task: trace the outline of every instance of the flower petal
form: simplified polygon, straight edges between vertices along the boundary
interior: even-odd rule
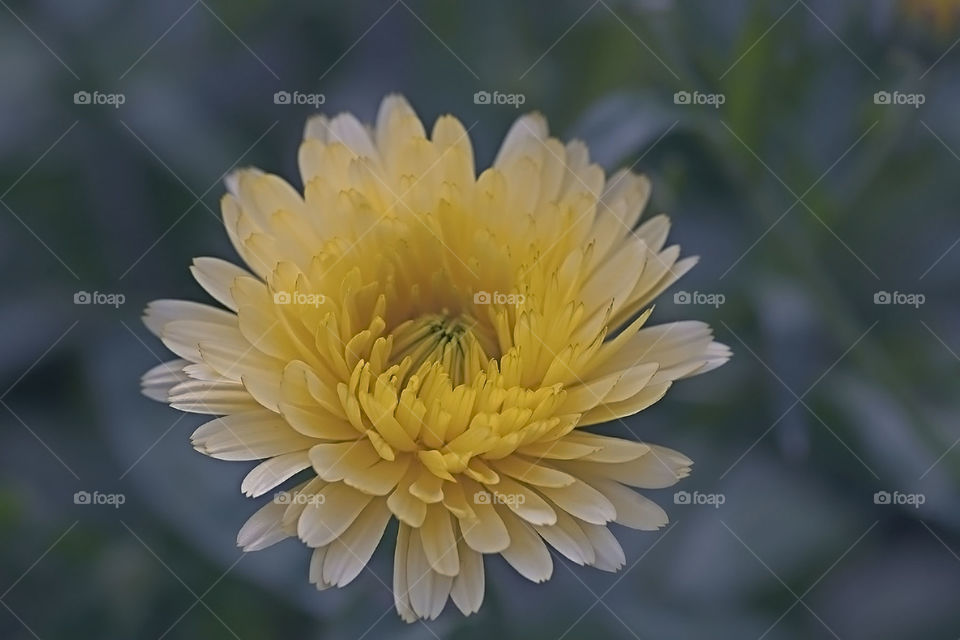
[[[277,415],[265,410],[261,409],[253,411],[216,418],[200,426],[190,438],[194,446],[200,452],[215,458],[226,460],[255,460],[308,449],[315,442],[295,432]]]
[[[505,560],[519,573],[526,578],[534,582],[542,582],[547,580],[552,576],[553,565],[551,556],[544,542],[532,527],[518,517],[503,509],[498,509],[503,519],[510,537],[510,546],[501,553]]]
[[[338,587],[343,587],[357,577],[370,560],[382,537],[391,515],[384,500],[372,500],[345,532],[327,547],[322,573],[323,581]]]
[[[271,501],[251,516],[241,528],[238,534],[237,543],[244,551],[256,551],[270,546],[293,535],[282,526],[281,521],[286,505]]]
[[[440,574],[448,576],[456,576],[459,570],[460,563],[451,515],[446,508],[438,504],[428,505],[427,515],[422,526],[419,531],[425,554],[433,570]]]
[[[306,451],[297,451],[271,458],[259,464],[247,474],[241,485],[241,491],[248,497],[258,497],[269,491],[304,469],[311,465]]]
[[[162,402],[168,402],[169,393],[171,388],[188,379],[187,374],[183,371],[184,367],[190,364],[188,360],[176,359],[157,365],[146,372],[141,379],[142,392],[149,398]]]
[[[453,582],[450,595],[455,604],[464,615],[469,615],[478,611],[483,601],[485,584],[485,575],[482,554],[472,550],[461,540],[458,547],[458,552],[460,559],[460,567],[457,575]]]
[[[327,546],[345,532],[369,503],[372,497],[339,482],[326,485],[305,508],[298,521],[297,534],[305,544],[312,547]]]

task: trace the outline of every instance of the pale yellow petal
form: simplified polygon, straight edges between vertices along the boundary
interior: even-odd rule
[[[304,543],[312,547],[327,546],[345,532],[371,500],[370,496],[339,482],[325,486],[307,506],[303,511],[298,521],[297,534]]]
[[[241,485],[241,491],[249,497],[258,497],[282,483],[294,475],[310,466],[308,455],[306,451],[298,451],[271,458],[259,464],[246,475]]]
[[[505,560],[519,573],[526,578],[534,582],[542,582],[547,580],[552,576],[553,565],[551,556],[544,542],[531,526],[518,517],[503,509],[499,509],[510,537],[510,546],[501,553]]]
[[[345,532],[328,546],[323,565],[322,576],[324,582],[341,587],[353,581],[368,563],[381,539],[391,515],[384,500],[372,500]]]
[[[452,519],[451,515],[446,508],[438,504],[428,505],[427,515],[422,526],[419,531],[425,554],[433,570],[442,575],[453,576],[457,575],[460,563]]]
[[[142,392],[149,398],[162,402],[168,402],[169,394],[171,388],[189,379],[183,368],[191,363],[183,359],[177,359],[157,365],[146,372],[141,379]]]
[[[459,571],[453,582],[450,595],[455,604],[464,615],[469,615],[478,611],[483,601],[485,585],[485,575],[482,554],[471,549],[461,540],[458,546],[460,561]]]
[[[292,535],[292,533],[284,529],[281,525],[281,521],[286,505],[271,501],[257,511],[247,520],[238,533],[237,544],[245,551],[256,551],[270,546]]]
[[[277,415],[265,410],[261,409],[217,418],[199,427],[190,438],[194,446],[200,452],[215,458],[227,460],[255,460],[308,449],[315,442],[293,430]]]

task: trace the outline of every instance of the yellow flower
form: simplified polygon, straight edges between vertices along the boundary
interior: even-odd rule
[[[626,559],[607,522],[653,531],[668,522],[663,509],[630,488],[665,488],[689,473],[690,459],[665,447],[591,433],[586,427],[635,414],[660,399],[675,380],[714,369],[730,357],[706,324],[690,321],[645,328],[653,299],[696,262],[665,245],[670,222],[662,215],[636,226],[650,192],[648,179],[623,170],[607,179],[582,144],[549,138],[541,115],[523,115],[510,130],[491,168],[476,176],[469,134],[455,117],[441,116],[428,139],[422,123],[403,97],[385,98],[372,129],[348,114],[310,119],[298,156],[304,195],[277,176],[246,168],[230,176],[221,206],[227,232],[250,271],[216,258],[197,258],[191,270],[198,283],[227,310],[192,302],[161,300],[148,306],[144,322],[180,358],[144,374],[144,392],[180,410],[221,416],[203,425],[191,437],[196,450],[222,460],[262,460],[241,483],[246,496],[261,496],[299,473],[303,481],[256,512],[238,534],[238,544],[250,552],[295,535],[314,550],[308,577],[320,589],[348,584],[363,570],[392,519],[399,520],[393,582],[396,609],[408,621],[439,616],[449,596],[465,615],[479,610],[484,594],[483,554],[501,554],[519,573],[537,583],[549,579],[553,566],[546,542],[575,563],[615,572]]]
[[[899,4],[902,11],[906,16],[919,22],[928,22],[932,24],[937,36],[946,36],[955,31],[960,15],[960,1],[956,0],[901,0]]]

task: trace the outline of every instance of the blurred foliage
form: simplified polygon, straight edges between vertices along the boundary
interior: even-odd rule
[[[559,561],[548,585],[527,584],[500,562],[490,560],[485,606],[467,620],[449,610],[428,628],[443,638],[947,638],[960,636],[960,585],[956,374],[960,339],[956,291],[960,131],[956,2],[941,0],[816,1],[447,2],[295,3],[138,3],[41,1],[4,3],[0,16],[0,258],[2,265],[0,508],[0,638],[424,638],[428,629],[399,622],[392,610],[389,544],[379,550],[370,571],[345,590],[318,594],[306,582],[306,551],[291,542],[244,558],[234,546],[235,533],[256,505],[238,494],[244,465],[215,462],[192,452],[186,437],[199,422],[140,397],[137,379],[165,353],[138,321],[143,305],[158,297],[202,298],[186,269],[194,255],[234,256],[217,218],[222,175],[235,165],[253,164],[295,179],[296,149],[308,108],[273,104],[276,90],[324,93],[324,111],[351,110],[370,120],[383,93],[405,92],[427,121],[450,111],[469,124],[481,167],[489,162],[516,109],[473,104],[477,90],[525,94],[524,109],[542,110],[561,135],[583,137],[607,170],[630,164],[654,179],[652,210],[673,215],[672,239],[703,260],[678,288],[725,295],[722,307],[676,305],[671,291],[658,303],[654,319],[708,319],[737,357],[716,373],[678,385],[665,401],[629,421],[642,437],[679,449],[698,461],[693,475],[677,488],[726,495],[721,509],[673,504],[671,489],[655,493],[675,523],[661,534],[620,531],[629,570],[614,577]],[[123,292],[121,308],[73,305],[74,291]],[[74,505],[77,490],[125,493],[121,508]],[[121,108],[73,104],[79,90],[124,93]],[[873,304],[878,290],[925,294],[921,307]],[[924,494],[921,508],[874,504],[875,491]],[[922,107],[875,104],[877,91],[923,94]],[[679,91],[724,95],[721,107],[675,104]]]

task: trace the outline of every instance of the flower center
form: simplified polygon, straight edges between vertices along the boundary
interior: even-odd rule
[[[423,377],[423,369],[439,362],[449,375],[454,385],[469,383],[477,373],[483,371],[489,358],[475,331],[477,321],[466,315],[453,316],[443,313],[426,315],[403,323],[393,333],[394,340],[392,352],[393,363],[399,363],[408,357],[412,360],[407,372]]]

